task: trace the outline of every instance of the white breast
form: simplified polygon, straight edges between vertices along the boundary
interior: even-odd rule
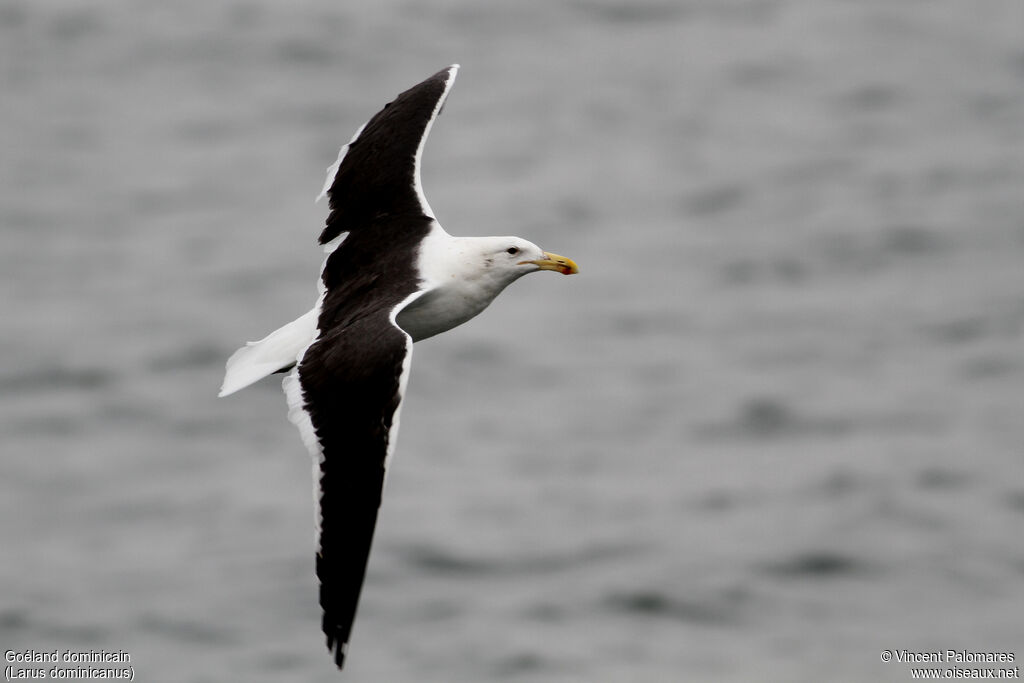
[[[497,295],[500,290],[490,293],[479,291],[468,291],[464,288],[454,285],[433,289],[417,299],[399,313],[396,319],[398,325],[417,341],[442,333],[467,321],[484,310]]]
[[[493,238],[473,237],[451,237],[435,222],[434,228],[421,245],[417,265],[422,285],[426,292],[397,314],[396,323],[416,341],[436,335],[464,323],[484,310],[504,288],[520,275],[495,266],[486,259],[486,254],[493,246]]]

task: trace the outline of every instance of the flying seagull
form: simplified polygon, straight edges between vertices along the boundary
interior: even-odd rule
[[[317,541],[316,564],[326,642],[339,669],[343,666],[365,573],[386,472],[395,447],[400,408],[409,373],[413,343],[458,326],[483,311],[504,288],[527,273],[548,270],[568,275],[579,272],[574,262],[518,237],[453,237],[437,221],[422,191],[420,171],[424,142],[451,89],[459,67],[453,64],[404,92],[361,127],[329,168],[321,197],[328,196],[330,211],[319,240],[325,251],[315,308],[257,342],[250,342],[229,357],[220,396],[229,395],[273,373],[288,372],[283,381],[290,416],[314,460]]]

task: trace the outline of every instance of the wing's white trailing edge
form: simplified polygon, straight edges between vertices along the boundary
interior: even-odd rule
[[[320,194],[315,198],[314,203],[318,203],[322,198],[326,196],[334,182],[335,177],[346,154],[350,146],[360,135],[368,122],[359,127],[349,142],[341,147],[337,158],[335,162],[327,168],[325,183]]]
[[[314,309],[297,319],[273,332],[262,340],[248,343],[233,354],[227,361],[225,376],[219,396],[227,396],[267,376],[294,364],[302,351],[308,347],[316,336],[318,311]]]
[[[282,381],[282,385],[288,405],[288,419],[298,428],[302,440],[313,460],[313,493],[315,521],[315,541],[318,554],[320,551],[320,537],[322,526],[322,512],[320,506],[320,471],[324,455],[311,420],[310,416],[305,407],[305,402],[298,373],[298,367],[291,370]]]
[[[424,214],[429,217],[434,218],[435,216],[427,200],[423,190],[421,178],[422,156],[425,143],[433,125],[441,111],[454,84],[460,65],[455,63],[448,68],[448,77],[442,94],[439,98],[420,138],[414,158],[414,189]]]

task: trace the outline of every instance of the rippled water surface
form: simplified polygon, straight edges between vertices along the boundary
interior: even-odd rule
[[[142,681],[907,681],[909,666],[878,661],[882,649],[1024,651],[1024,6],[1017,2],[814,2],[810,0],[474,2],[75,2],[11,0],[0,6],[0,217],[3,333],[0,337],[0,647],[127,650]],[[274,379],[222,401],[215,398],[226,356],[311,307],[321,252],[314,244],[326,209],[311,203],[341,142],[393,95],[453,61],[464,69],[426,150],[425,186],[438,216],[452,234],[519,234],[580,262],[580,276],[535,275],[514,285],[478,320],[419,346],[346,676],[338,677],[322,644],[314,579],[310,464]]]

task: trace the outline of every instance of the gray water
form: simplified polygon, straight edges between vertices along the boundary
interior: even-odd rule
[[[908,681],[909,665],[879,661],[882,649],[1024,652],[1024,5],[1017,1],[700,0],[473,2],[272,2],[5,0],[0,7],[0,215],[3,333],[0,337],[0,650],[126,650],[141,681]],[[514,285],[478,320],[419,345],[346,675],[338,677],[322,644],[313,570],[311,467],[274,378],[228,399],[215,398],[226,356],[307,310],[314,300],[324,206],[312,204],[341,142],[395,94],[453,61],[464,68],[426,149],[424,185],[439,219],[452,234],[518,234],[579,261],[579,276],[534,275]]]

